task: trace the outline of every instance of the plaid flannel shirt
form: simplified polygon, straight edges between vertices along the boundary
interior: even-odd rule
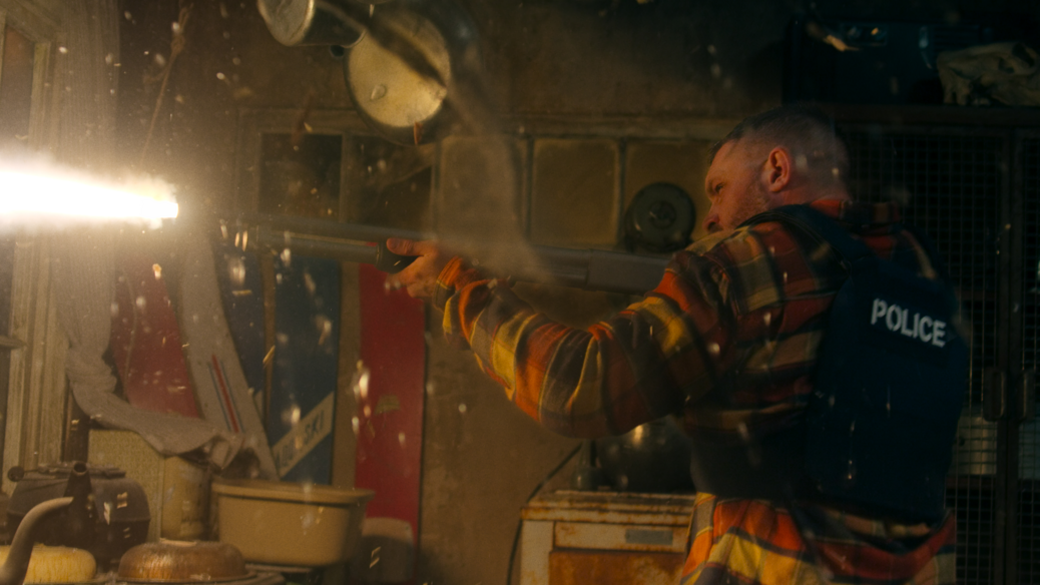
[[[681,414],[685,430],[694,436],[715,437],[761,434],[798,423],[803,414],[830,303],[846,277],[831,248],[777,222],[765,222],[705,238],[673,256],[658,287],[616,315],[583,331],[552,322],[516,296],[503,281],[487,278],[458,259],[451,260],[440,274],[436,304],[444,308],[443,331],[455,346],[471,349],[483,370],[504,387],[510,400],[550,430],[570,436],[593,437],[619,433],[670,414]],[[795,517],[769,502],[725,499],[702,493],[697,500],[683,585],[734,582],[768,585],[774,583],[953,583],[955,530],[951,514],[937,526],[909,526],[888,520],[857,517],[811,503],[800,505]],[[932,279],[936,276],[924,251],[910,233],[897,227],[898,209],[892,204],[872,205],[821,199],[811,205],[839,221],[880,256],[909,267]]]

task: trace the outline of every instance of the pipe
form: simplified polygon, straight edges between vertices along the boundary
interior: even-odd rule
[[[33,533],[38,525],[44,520],[52,515],[68,508],[73,502],[74,497],[63,497],[42,502],[31,509],[21,521],[15,534],[6,560],[0,568],[0,585],[22,585],[27,572],[35,540]]]

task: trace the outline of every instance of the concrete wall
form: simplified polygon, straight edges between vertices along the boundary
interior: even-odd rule
[[[789,17],[809,5],[798,1],[742,0],[722,3],[675,0],[597,2],[533,0],[470,0],[465,2],[478,26],[490,107],[507,130],[524,135],[520,152],[537,155],[537,124],[551,118],[561,122],[548,135],[587,133],[619,141],[628,131],[610,131],[610,123],[627,124],[638,137],[641,119],[648,128],[668,128],[667,120],[676,119],[698,131],[672,139],[672,146],[697,150],[741,117],[779,102],[783,67],[781,44]],[[142,156],[161,82],[144,80],[159,73],[170,55],[170,24],[179,17],[176,1],[126,0],[122,30],[119,136],[120,155],[128,165],[162,175],[179,186],[181,205],[230,208],[234,203],[240,113],[268,109],[341,111],[350,107],[340,66],[322,47],[285,48],[271,39],[252,2],[212,1],[194,3],[186,27],[186,46],[176,60],[147,152]],[[544,431],[509,404],[498,387],[479,373],[470,355],[447,347],[439,333],[439,313],[428,314],[427,400],[425,417],[420,562],[417,583],[504,584],[517,515],[529,493],[578,443]],[[818,11],[875,18],[956,18],[958,13],[984,6],[982,2],[832,2],[815,2]],[[612,308],[616,298],[540,288],[527,291],[551,312],[583,323]],[[521,201],[517,230],[531,231],[530,201]],[[631,198],[631,188],[621,186],[603,200],[606,206]],[[695,161],[686,177],[694,193],[704,162]],[[419,212],[418,227],[437,227],[437,217]],[[569,472],[566,468],[546,489],[566,486]],[[518,186],[520,196],[549,197]],[[993,9],[1006,10],[1027,4],[1006,2]],[[611,247],[598,233],[590,244]],[[441,210],[453,207],[448,195]]]

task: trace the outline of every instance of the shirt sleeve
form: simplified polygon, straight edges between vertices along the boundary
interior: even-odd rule
[[[589,438],[626,432],[634,427],[679,411],[683,404],[707,394],[733,357],[734,318],[725,299],[725,271],[703,255],[682,251],[673,257],[659,285],[642,299],[612,317],[585,330],[564,326],[539,313],[516,295],[506,281],[488,278],[456,257],[441,271],[435,303],[444,308],[443,328],[448,341],[458,347],[471,349],[482,369],[505,388],[508,399],[547,428],[560,434]]]

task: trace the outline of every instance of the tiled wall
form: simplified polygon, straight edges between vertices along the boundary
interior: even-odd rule
[[[622,239],[624,214],[636,194],[649,184],[664,182],[676,185],[689,195],[697,212],[695,238],[703,234],[700,225],[709,205],[702,191],[710,140],[663,140],[590,136],[528,136],[516,138],[449,138],[441,144],[436,190],[436,231],[471,238],[509,239],[519,234],[532,244],[586,248],[616,249]]]

